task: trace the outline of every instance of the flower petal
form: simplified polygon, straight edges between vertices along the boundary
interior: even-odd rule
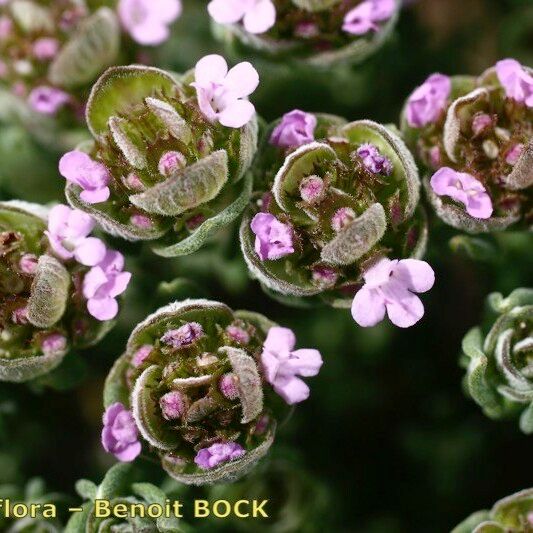
[[[253,34],[260,34],[269,30],[276,23],[276,10],[274,5],[271,0],[258,0],[252,8],[247,11],[244,17],[243,23],[246,30],[247,31]]]
[[[285,365],[294,370],[295,373],[305,377],[313,376],[317,375],[323,363],[321,355],[319,351],[314,349],[300,349],[291,353],[291,356]]]
[[[259,77],[258,73],[251,63],[247,62],[241,62],[230,69],[224,80],[225,87],[230,90],[232,95],[238,98],[247,96],[254,92],[259,84]]]
[[[306,400],[309,396],[310,390],[306,383],[298,377],[291,377],[289,378],[283,378],[277,380],[274,386],[274,390],[290,405]]]
[[[89,299],[87,303],[87,308],[89,312],[92,316],[98,320],[103,321],[111,320],[117,315],[118,311],[118,302],[113,298],[108,297],[106,298],[100,298],[102,299],[93,298]]]
[[[409,291],[405,291],[405,293],[399,298],[395,300],[388,300],[386,305],[388,316],[392,323],[399,327],[404,328],[410,327],[419,321],[424,316],[424,307],[419,297]]]
[[[232,24],[237,22],[243,18],[246,10],[246,3],[241,0],[212,0],[208,5],[208,11],[210,16],[219,24]]]
[[[296,342],[296,338],[294,333],[291,329],[282,327],[275,326],[268,329],[267,337],[263,345],[264,349],[269,351],[274,354],[281,354],[286,352],[290,352],[294,349]]]
[[[221,56],[216,54],[212,54],[204,57],[198,61],[195,67],[195,80],[197,84],[205,86],[213,82],[221,82],[226,75],[228,71],[226,60]]]
[[[137,441],[127,446],[124,450],[114,452],[115,457],[122,462],[130,462],[136,459],[141,452],[142,448],[141,442]]]
[[[87,203],[92,204],[100,203],[105,201],[109,198],[110,194],[110,190],[107,186],[102,188],[93,190],[85,190],[80,193],[80,198]]]
[[[399,281],[408,289],[414,292],[420,293],[428,291],[434,285],[435,279],[435,273],[429,264],[424,261],[413,259],[405,259],[399,261],[393,271],[393,277]]]
[[[370,327],[374,326],[383,320],[385,316],[385,301],[382,295],[378,290],[368,288],[365,286],[356,293],[353,301],[351,309],[352,316],[357,324],[363,327]]]
[[[80,244],[75,248],[74,255],[75,259],[80,263],[87,266],[94,266],[101,262],[106,253],[106,248],[104,243],[99,238],[89,237],[82,240]]]
[[[234,128],[240,128],[249,122],[255,114],[255,108],[253,104],[246,100],[235,100],[219,113],[219,122],[224,126]]]

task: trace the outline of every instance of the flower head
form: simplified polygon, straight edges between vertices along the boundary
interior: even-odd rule
[[[83,282],[83,293],[87,300],[87,308],[90,314],[98,320],[104,321],[113,319],[118,314],[118,304],[116,297],[125,291],[131,278],[131,273],[127,272],[123,272],[124,264],[124,257],[120,252],[112,250],[108,250],[103,259],[98,265],[93,267],[85,276]]]
[[[106,410],[103,416],[103,428],[101,436],[102,445],[105,451],[114,455],[119,461],[126,462],[132,462],[141,452],[142,447],[138,438],[139,434],[131,412],[121,403],[117,402],[109,406]]]
[[[296,109],[283,115],[280,123],[276,126],[271,135],[269,143],[282,148],[295,148],[314,140],[314,134],[317,123],[316,117],[312,114]]]
[[[45,233],[55,254],[63,260],[74,258],[81,264],[89,266],[93,266],[99,263],[103,260],[106,253],[106,249],[104,244],[100,239],[88,236],[96,224],[93,219],[85,213],[76,209],[72,209],[65,205],[56,205],[50,212],[48,222],[48,229]]]
[[[78,150],[74,150],[63,155],[59,163],[59,172],[68,181],[79,185],[83,190],[80,195],[81,199],[90,204],[93,204],[105,201],[109,198],[110,192],[108,185],[110,178],[110,174],[106,166],[92,159],[85,153]]]
[[[182,10],[181,0],[159,0],[155,1],[145,0],[119,0],[117,11],[121,22],[124,27],[135,41],[143,45],[155,46],[160,44],[167,40],[170,34],[169,25],[173,23],[180,15]]]
[[[207,448],[200,449],[195,457],[194,462],[202,469],[206,470],[214,468],[219,465],[239,458],[245,454],[245,450],[237,442],[223,442],[219,443],[215,443]]]
[[[192,344],[204,335],[204,331],[200,323],[194,322],[190,322],[185,324],[177,329],[172,329],[166,332],[161,338],[161,342],[169,345],[175,348],[181,348]]]
[[[464,205],[468,214],[475,218],[484,219],[491,217],[493,210],[492,201],[485,188],[481,182],[469,174],[456,171],[448,167],[442,167],[431,178],[431,186],[434,192],[440,196],[448,196]]]
[[[65,92],[57,88],[46,86],[39,86],[31,91],[28,97],[28,103],[33,110],[39,113],[47,115],[54,115],[64,106],[70,101],[70,96]]]
[[[393,167],[390,159],[380,153],[378,149],[374,144],[366,143],[360,146],[357,150],[357,154],[360,156],[365,167],[371,172],[375,174],[381,174],[387,176],[391,174],[393,170]]]
[[[505,59],[500,61],[496,65],[496,72],[501,85],[504,87],[507,97],[519,102],[525,103],[527,107],[533,107],[533,76],[517,61],[513,59]]]
[[[195,69],[195,81],[191,84],[196,89],[199,107],[205,118],[211,122],[219,122],[224,126],[234,128],[240,128],[251,120],[255,112],[254,106],[245,98],[255,91],[259,83],[259,76],[254,67],[248,62],[241,62],[228,71],[227,63],[222,56],[214,54],[206,56],[197,63]]]
[[[263,348],[261,359],[266,380],[273,385],[275,391],[290,405],[306,400],[309,396],[309,386],[297,376],[309,377],[317,375],[323,362],[320,352],[314,349],[306,349],[294,350],[296,339],[291,329],[279,327],[272,327],[268,332]]]
[[[435,278],[434,272],[428,263],[415,259],[391,260],[387,258],[382,258],[366,271],[363,276],[365,283],[355,296],[352,305],[352,315],[355,321],[362,327],[371,327],[382,321],[387,313],[392,323],[399,327],[405,328],[413,325],[421,319],[424,314],[424,308],[422,302],[414,293],[420,293],[428,291],[433,286]]]
[[[365,0],[349,11],[345,16],[342,28],[345,32],[357,35],[363,35],[371,31],[379,31],[379,24],[391,18],[396,7],[395,0]]]
[[[406,114],[409,125],[417,128],[425,126],[436,121],[445,109],[451,92],[451,81],[449,77],[441,74],[433,74],[419,87],[412,93],[408,100]]]
[[[255,245],[255,251],[262,261],[269,260],[275,260],[290,254],[294,252],[292,231],[290,227],[276,219],[276,217],[267,213],[257,213],[251,221],[250,227],[256,236]]]
[[[211,17],[219,24],[233,24],[242,20],[245,30],[250,33],[259,34],[266,32],[275,24],[276,18],[276,9],[272,0],[212,0],[208,5],[208,11]]]

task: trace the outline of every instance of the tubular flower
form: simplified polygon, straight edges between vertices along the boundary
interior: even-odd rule
[[[98,533],[103,531],[140,532],[149,532],[158,533],[187,531],[191,529],[183,520],[173,516],[165,516],[153,517],[155,513],[148,511],[156,506],[163,506],[172,497],[156,486],[143,481],[142,471],[133,464],[124,462],[113,465],[106,473],[102,481],[99,485],[87,479],[79,479],[75,485],[76,491],[83,500],[80,506],[84,511],[72,514],[65,528],[57,531],[82,531],[86,533]],[[110,517],[103,517],[101,513],[97,513],[96,500],[108,500],[111,513]],[[134,506],[135,510],[129,517],[119,510],[126,505]]]
[[[86,113],[88,127],[95,139],[91,150],[87,154],[77,151],[64,155],[59,170],[67,178],[66,195],[71,205],[89,214],[109,233],[133,241],[150,240],[155,253],[168,257],[187,254],[197,250],[215,231],[229,223],[242,212],[251,195],[251,176],[247,172],[256,149],[257,125],[253,105],[242,97],[253,91],[259,79],[251,64],[240,63],[228,72],[225,60],[220,56],[208,56],[198,63],[195,73],[188,73],[179,81],[165,71],[143,66],[114,67],[105,72],[92,89]],[[247,82],[238,89],[237,79],[248,74]],[[217,71],[209,70],[209,65],[220,67]]]
[[[250,272],[268,292],[278,293],[283,301],[290,303],[296,298],[313,297],[334,306],[349,308],[357,291],[363,285],[365,272],[377,260],[388,256],[392,259],[419,258],[424,254],[427,237],[427,226],[424,213],[419,206],[419,178],[413,158],[403,143],[393,131],[374,122],[362,120],[348,124],[338,117],[316,115],[315,140],[297,147],[287,148],[270,142],[268,132],[258,154],[254,170],[259,200],[251,205],[243,220],[240,233],[242,250]],[[276,132],[280,124],[272,124],[271,129]]]
[[[495,503],[491,510],[484,510],[475,512],[453,529],[451,533],[488,533],[529,532],[533,526],[533,488],[529,488],[518,492],[502,499]]]
[[[110,305],[104,314],[95,311],[83,288],[90,283],[92,270],[106,268],[109,255],[118,252],[107,251],[103,242],[89,234],[95,223],[85,214],[60,205],[49,211],[38,205],[14,201],[0,203],[0,318],[2,334],[0,340],[0,380],[20,382],[29,380],[48,372],[59,365],[70,348],[89,346],[96,343],[111,327],[110,319],[118,313],[118,303],[113,309]],[[117,286],[123,293],[129,281],[129,272],[115,277],[106,270],[110,285],[101,285],[91,298],[101,297],[102,291],[118,295]]]
[[[216,35],[224,38],[227,43],[237,39],[242,44],[273,56],[292,56],[318,66],[325,65],[340,61],[358,62],[366,58],[382,45],[394,27],[401,4],[399,0],[211,0],[207,8],[210,16],[216,24]]]
[[[402,130],[407,143],[424,169],[427,177],[424,181],[428,196],[438,216],[447,224],[470,233],[498,231],[517,223],[530,227],[533,220],[533,173],[530,168],[533,163],[533,80],[532,70],[511,59],[501,60],[478,78],[459,76],[450,78],[441,74],[433,74],[408,98],[402,117]]]
[[[104,403],[108,409],[119,402],[131,411],[146,451],[160,457],[163,470],[181,482],[198,485],[235,479],[247,472],[265,455],[273,442],[277,418],[271,406],[276,405],[271,383],[276,387],[285,376],[289,377],[288,366],[293,369],[292,376],[317,374],[319,365],[308,372],[304,361],[301,368],[291,360],[314,350],[299,350],[276,355],[280,360],[278,372],[268,364],[263,369],[262,357],[272,336],[271,332],[280,329],[261,315],[244,311],[234,312],[222,304],[205,300],[188,300],[161,308],[134,329],[129,339],[125,354],[117,360],[107,379],[104,394]]]
[[[488,298],[492,326],[488,329],[477,327],[469,331],[463,340],[463,354],[461,362],[466,370],[465,385],[468,393],[490,418],[497,419],[520,415],[519,424],[522,431],[528,434],[533,433],[533,374],[531,361],[533,356],[533,289],[516,289],[505,299],[498,293],[491,294]]]

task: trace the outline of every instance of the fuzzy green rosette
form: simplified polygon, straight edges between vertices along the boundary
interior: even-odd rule
[[[488,328],[476,327],[469,331],[463,340],[463,354],[461,362],[466,369],[465,386],[468,393],[482,408],[485,414],[493,419],[520,416],[520,429],[527,434],[533,433],[533,289],[520,288],[514,291],[505,299],[498,292],[488,296],[489,315]]]
[[[204,300],[188,300],[161,308],[138,325],[132,332],[124,355],[118,359],[107,378],[104,393],[104,404],[107,409],[118,403],[130,408],[144,446],[160,458],[163,469],[172,477],[183,483],[198,485],[234,480],[248,472],[267,452],[273,442],[276,423],[269,406],[270,399],[260,369],[260,359],[263,342],[272,323],[260,315],[242,311],[234,312],[223,304]],[[209,466],[200,460],[201,454],[206,455],[214,443],[221,443],[237,453]]]
[[[245,207],[251,194],[251,177],[247,172],[256,149],[257,137],[257,123],[255,117],[242,128],[229,128],[209,121],[201,114],[190,74],[178,81],[168,72],[143,66],[111,67],[94,85],[87,107],[87,123],[95,141],[82,147],[93,159],[106,166],[110,174],[110,197],[102,202],[90,204],[80,198],[81,188],[75,183],[67,183],[66,196],[71,205],[92,215],[106,232],[131,241],[151,241],[154,253],[167,257],[189,254],[200,248],[212,234],[235,219]]]
[[[385,6],[386,13],[374,20],[368,19],[369,25],[354,32],[346,31],[346,22],[349,13],[365,4],[360,16],[354,15],[356,19],[371,17],[366,8],[370,11],[374,0],[272,0],[276,12],[274,25],[262,32],[249,32],[241,20],[232,24],[219,24],[213,20],[213,34],[239,55],[246,55],[251,50],[277,60],[304,62],[308,65],[323,68],[340,63],[358,63],[363,61],[374,53],[387,41],[396,25],[401,4],[399,0],[381,1]]]
[[[117,464],[110,468],[105,475],[101,483],[97,485],[90,480],[82,479],[76,483],[76,489],[78,493],[85,501],[82,506],[82,512],[73,513],[65,528],[65,533],[92,533],[115,532],[132,533],[137,532],[170,533],[186,533],[193,530],[189,526],[177,517],[157,516],[156,508],[165,507],[168,499],[166,494],[161,489],[150,483],[140,481],[140,475],[131,464]],[[126,516],[120,519],[113,515],[107,518],[97,516],[95,505],[95,499],[108,501],[110,512]],[[148,512],[151,505],[153,510]],[[151,513],[157,517],[150,517]]]
[[[272,131],[279,122],[272,126],[265,139],[257,159],[256,180],[259,188],[266,191],[245,214],[240,231],[241,247],[250,272],[268,292],[288,303],[300,304],[317,300],[338,307],[349,307],[356,291],[361,287],[363,269],[378,257],[387,256],[395,259],[411,257],[419,258],[424,254],[427,240],[427,226],[425,214],[419,205],[419,177],[413,158],[402,141],[393,130],[367,119],[346,124],[343,119],[329,115],[313,115],[316,119],[315,140],[294,148],[282,148],[272,144]],[[292,245],[282,256],[264,256],[259,246],[262,238],[253,230],[257,215],[273,217],[274,224],[283,224]]]
[[[82,112],[91,84],[103,70],[114,62],[118,56],[120,43],[120,24],[114,11],[107,7],[98,7],[82,0],[8,0],[0,6],[0,101],[0,118],[18,121],[40,141],[49,146],[59,147],[72,145],[75,126],[79,123],[78,117]]]
[[[533,489],[525,489],[502,499],[495,503],[491,510],[486,510],[475,512],[452,530],[452,533],[528,533],[533,531]]]
[[[449,78],[450,89],[441,109],[435,118],[427,123],[415,125],[409,119],[409,107],[422,85],[409,99],[401,117],[401,129],[407,144],[414,153],[426,176],[423,182],[428,197],[437,215],[447,224],[471,234],[500,231],[512,225],[519,227],[530,227],[533,220],[533,173],[531,169],[533,162],[533,108],[524,102],[510,98],[506,93],[506,89],[500,82],[495,68],[490,68],[479,77],[455,76]],[[481,218],[472,214],[463,204],[446,195],[439,195],[429,182],[431,177],[437,170],[446,167],[460,173],[466,173],[479,182],[478,188],[482,187],[490,199],[492,210],[490,216]],[[524,75],[531,75],[531,69],[523,67]]]
[[[58,366],[71,348],[91,346],[102,338],[113,325],[113,321],[97,321],[87,311],[87,301],[82,292],[82,285],[89,268],[73,261],[64,261],[55,255],[45,234],[48,210],[39,205],[16,201],[0,203],[0,319],[1,323],[0,344],[0,381],[24,382],[45,374]]]

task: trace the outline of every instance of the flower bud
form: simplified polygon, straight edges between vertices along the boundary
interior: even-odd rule
[[[342,231],[341,230],[356,219],[356,215],[353,209],[345,207],[342,207],[335,212],[331,220],[331,228],[336,232]]]
[[[174,420],[180,418],[185,412],[186,407],[184,398],[182,394],[178,391],[173,391],[163,395],[159,401],[163,417],[167,420]]]
[[[161,157],[159,161],[158,166],[159,173],[165,177],[168,177],[174,173],[178,170],[183,168],[187,165],[187,161],[185,157],[182,152],[176,151],[170,151],[164,153]]]
[[[324,196],[325,190],[325,185],[323,180],[319,176],[314,175],[304,178],[300,183],[299,189],[301,197],[303,201],[312,204],[319,202]]]
[[[203,327],[198,322],[190,322],[177,329],[172,329],[166,332],[161,338],[161,342],[169,345],[175,348],[181,348],[192,344],[204,335]]]
[[[38,260],[37,256],[34,254],[24,254],[21,258],[19,262],[19,267],[22,273],[26,274],[31,275],[35,273],[37,268]]]
[[[493,123],[492,122],[492,117],[485,113],[479,113],[474,116],[472,123],[472,130],[474,135],[478,135],[484,131],[492,127]]]
[[[222,376],[219,382],[219,389],[222,394],[229,400],[234,400],[239,397],[239,393],[236,382],[237,378],[233,373],[227,373]]]

